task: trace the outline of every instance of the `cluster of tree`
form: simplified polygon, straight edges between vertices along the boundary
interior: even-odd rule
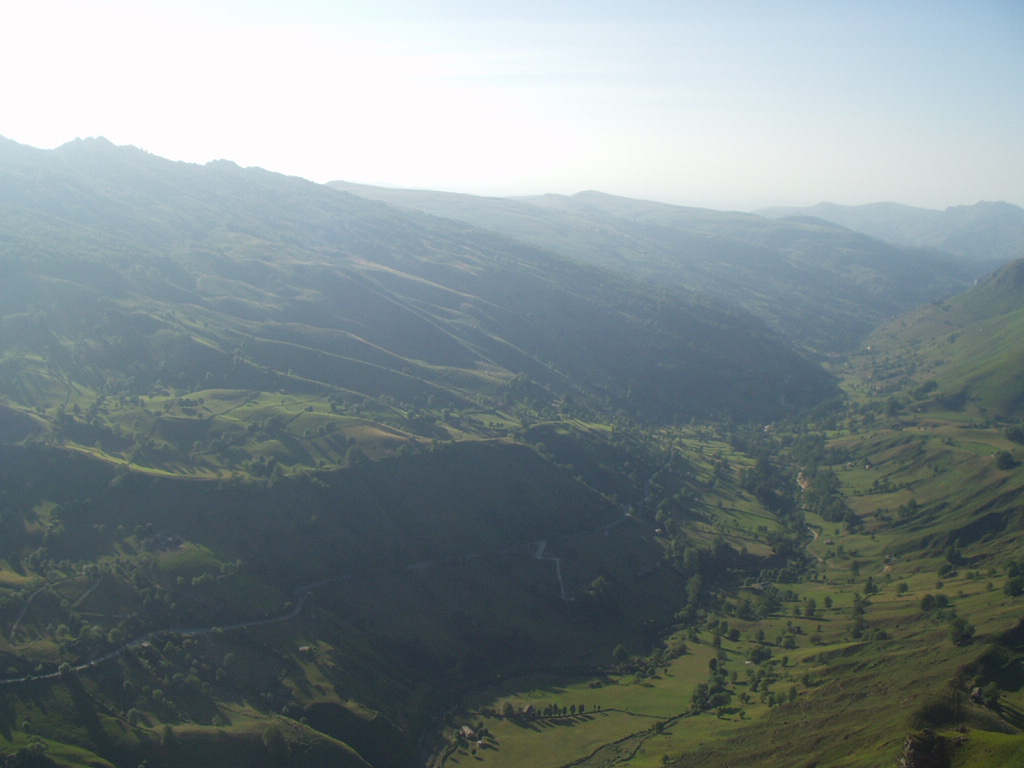
[[[757,458],[752,468],[741,471],[739,481],[740,487],[753,494],[766,509],[780,515],[790,514],[796,510],[797,502],[792,475],[784,471],[767,456],[763,455]]]
[[[831,522],[845,522],[853,530],[859,529],[862,525],[860,518],[849,508],[841,491],[841,485],[838,475],[832,470],[828,468],[818,468],[806,474],[809,484],[803,494],[803,503],[806,509],[821,516],[825,520]]]
[[[579,704],[561,705],[553,702],[540,706],[531,706],[518,709],[509,701],[504,701],[500,713],[503,718],[511,720],[525,720],[541,718],[573,717],[586,714],[589,710],[585,704]],[[591,706],[589,711],[599,711],[600,707]]]
[[[832,466],[844,463],[849,460],[849,452],[846,448],[829,445],[827,435],[819,432],[795,435],[788,445],[787,450],[790,460],[798,466],[805,467]]]
[[[1004,591],[1008,596],[1015,597],[1024,595],[1024,559],[1011,561],[1007,566],[1007,579],[1004,586]]]
[[[753,699],[752,694],[759,694],[761,702],[773,707],[796,699],[798,694],[797,686],[792,686],[787,693],[772,690],[772,685],[780,679],[777,669],[779,662],[772,660],[769,651],[768,655],[759,654],[759,659],[746,659],[756,666],[747,667],[747,680],[741,680],[736,672],[730,672],[727,668],[723,656],[719,655],[709,661],[709,677],[707,683],[698,683],[691,697],[691,711],[698,713],[714,710],[720,717],[737,698],[742,705],[749,704]],[[787,658],[783,656],[782,665],[786,664]]]
[[[716,659],[711,659],[717,665],[711,669],[711,674],[707,683],[698,683],[691,697],[691,709],[695,712],[702,712],[712,709],[716,709],[720,712],[731,703],[733,694],[728,687],[728,677],[723,668],[718,668]]]

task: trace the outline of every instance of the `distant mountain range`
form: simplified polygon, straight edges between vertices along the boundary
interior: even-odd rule
[[[895,245],[821,221],[775,220],[752,214],[723,212],[621,198],[595,192],[512,199],[479,197],[439,192],[388,189],[332,181],[331,186],[369,198],[490,229],[574,259],[659,285],[685,286],[735,303],[754,313],[802,347],[829,353],[853,348],[879,322],[923,302],[958,292],[987,270],[951,254],[934,250]]]
[[[66,402],[69,386],[125,397],[145,397],[163,389],[269,391],[353,400],[385,398],[408,409],[429,402],[463,408],[483,396],[496,401],[518,395],[551,402],[567,394],[598,409],[624,409],[660,418],[725,413],[760,419],[818,401],[833,392],[829,377],[751,314],[672,284],[658,288],[477,227],[386,205],[313,183],[221,161],[199,166],[169,161],[95,138],[43,152],[7,142],[0,145],[0,254],[6,275],[0,298],[4,367],[0,388],[17,406],[37,411]]]
[[[810,207],[776,207],[760,209],[757,213],[772,218],[810,217],[834,223],[890,242],[917,247],[933,248],[953,253],[978,262],[1000,263],[1024,257],[1024,209],[1005,202],[981,202],[968,206],[956,206],[939,211],[886,202],[855,206],[845,206],[824,202]]]

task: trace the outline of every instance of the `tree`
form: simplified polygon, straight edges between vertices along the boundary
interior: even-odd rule
[[[288,743],[283,733],[279,727],[275,726],[270,726],[262,733],[262,743],[269,754],[277,760],[282,760],[286,758],[290,750]]]
[[[369,457],[357,446],[350,446],[346,453],[346,462],[347,466],[352,467],[363,466],[370,463]]]
[[[703,683],[699,683],[696,687],[692,695],[691,700],[692,709],[699,712],[707,708],[710,695],[709,687]]]
[[[772,655],[771,649],[767,645],[752,646],[747,654],[747,658],[751,663],[759,664],[770,659]]]
[[[998,469],[1006,470],[1014,468],[1017,463],[1010,452],[1003,450],[996,453],[995,460],[996,465]]]
[[[607,590],[609,586],[609,582],[603,575],[599,575],[591,582],[588,588],[588,593],[596,597],[604,594]]]
[[[627,651],[621,643],[614,648],[612,655],[617,664],[623,664],[627,662],[629,658]]]
[[[973,637],[975,633],[975,627],[962,617],[957,617],[950,623],[950,639],[957,645],[966,645]]]
[[[702,578],[699,574],[695,574],[687,581],[687,600],[689,604],[696,604],[700,601],[700,596],[703,586]]]
[[[716,709],[719,717],[723,714],[724,709],[731,703],[731,694],[726,691],[720,691],[713,694],[707,699],[707,707]]]
[[[175,740],[175,733],[169,724],[165,724],[161,726],[160,733],[160,743],[166,748],[170,748],[174,746]],[[266,738],[266,731],[263,736]]]
[[[1000,690],[999,685],[995,682],[991,682],[984,687],[982,692],[983,694],[985,704],[991,707],[998,709],[998,705],[1000,696]]]

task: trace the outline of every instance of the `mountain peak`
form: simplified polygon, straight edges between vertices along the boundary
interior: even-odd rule
[[[62,152],[69,151],[107,151],[118,148],[113,142],[102,136],[95,137],[77,138],[58,147],[57,150]]]

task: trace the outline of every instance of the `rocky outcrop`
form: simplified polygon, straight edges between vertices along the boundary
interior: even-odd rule
[[[951,745],[947,739],[931,730],[927,729],[917,733],[908,735],[898,764],[900,768],[951,768]]]

